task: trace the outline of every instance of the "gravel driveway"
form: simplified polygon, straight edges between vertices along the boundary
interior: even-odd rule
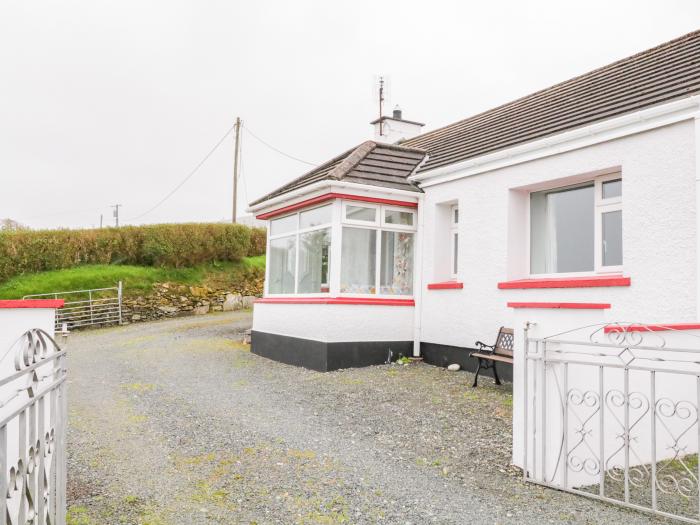
[[[628,523],[662,523],[642,515],[522,482],[516,469],[509,466],[512,395],[508,387],[495,387],[487,378],[477,390],[469,388],[471,377],[465,372],[453,373],[427,365],[393,365],[320,373],[280,364],[251,354],[240,342],[240,332],[250,326],[250,313],[236,312],[84,332],[72,335],[69,345],[69,525],[140,524],[363,524]]]

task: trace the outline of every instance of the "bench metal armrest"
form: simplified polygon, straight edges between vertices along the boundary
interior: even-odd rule
[[[490,353],[494,353],[496,344],[492,345],[488,345],[480,341],[476,341],[475,346],[481,351]]]

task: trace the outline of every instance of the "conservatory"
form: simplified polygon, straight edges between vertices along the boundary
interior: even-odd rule
[[[413,354],[413,333],[417,267],[417,257],[420,190],[405,180],[425,157],[423,151],[397,146],[368,142],[333,160],[252,206],[259,219],[268,221],[268,256],[264,297],[255,303],[251,351],[277,360],[319,370],[328,370],[379,363]]]

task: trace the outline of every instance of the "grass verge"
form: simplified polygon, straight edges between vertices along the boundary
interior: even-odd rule
[[[141,295],[150,293],[155,282],[169,282],[188,285],[207,286],[214,288],[237,287],[244,279],[249,279],[251,275],[264,275],[265,260],[264,256],[247,257],[237,262],[215,262],[188,268],[171,268],[122,265],[88,265],[67,269],[43,272],[18,276],[0,284],[0,299],[19,299],[26,295],[99,288],[114,287],[118,281],[122,281],[125,295]]]

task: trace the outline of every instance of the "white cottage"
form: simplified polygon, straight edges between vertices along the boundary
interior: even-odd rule
[[[661,323],[690,328],[700,328],[699,239],[700,123],[700,31],[694,33],[440,129],[419,135],[422,124],[404,120],[399,111],[388,117],[381,136],[353,148],[250,205],[252,211],[269,225],[268,262],[264,297],[255,304],[252,352],[288,363],[324,370],[381,363],[401,355],[422,357],[429,363],[444,365],[455,361],[472,368],[466,349],[477,340],[494,339],[500,325],[516,328],[516,360],[524,321],[536,322],[542,336],[549,330],[615,320]]]

